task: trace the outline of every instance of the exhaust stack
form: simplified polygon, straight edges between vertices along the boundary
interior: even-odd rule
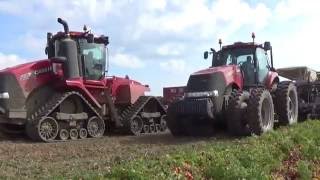
[[[65,34],[68,35],[69,35],[69,29],[68,25],[66,21],[60,18],[57,19],[58,23],[59,23],[63,25]]]

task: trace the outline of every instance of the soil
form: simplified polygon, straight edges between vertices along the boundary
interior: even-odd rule
[[[0,141],[0,177],[14,177],[18,176],[28,178],[57,176],[61,175],[70,177],[82,171],[99,171],[104,172],[109,171],[113,164],[141,157],[155,157],[173,150],[182,145],[204,144],[208,142],[207,138],[192,138],[188,137],[178,138],[173,137],[170,133],[162,133],[164,134],[137,136],[123,136],[113,135],[95,139],[89,139],[74,141],[51,143],[37,143],[23,137],[7,137],[2,135]],[[209,138],[209,141],[214,141],[225,137],[216,137],[214,138]]]

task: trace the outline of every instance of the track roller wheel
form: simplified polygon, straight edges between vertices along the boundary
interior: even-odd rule
[[[69,133],[68,130],[64,129],[61,129],[59,132],[59,137],[62,141],[66,141],[69,137]]]
[[[84,139],[87,138],[88,134],[87,130],[85,128],[81,128],[79,131],[79,135],[80,139]]]
[[[141,133],[143,129],[143,127],[144,127],[142,118],[139,116],[135,116],[131,121],[130,125],[130,129],[131,133],[132,133],[137,136],[141,135]]]
[[[269,91],[264,89],[255,89],[251,90],[250,98],[248,104],[248,123],[251,133],[258,135],[260,135],[264,133],[273,129],[274,123],[274,108],[273,104],[272,97]]]
[[[167,124],[166,120],[167,116],[166,115],[162,115],[160,121],[160,130],[162,131],[166,131],[167,129]]]
[[[156,124],[155,126],[156,128],[156,132],[161,132],[161,125],[160,124]]]
[[[59,127],[58,123],[54,118],[50,117],[44,117],[38,122],[37,131],[39,137],[42,141],[47,142],[53,141],[57,136],[59,131]]]
[[[74,140],[78,139],[78,134],[79,136],[77,129],[71,129],[70,132],[70,137],[73,141]]]
[[[155,133],[156,132],[156,128],[154,124],[151,124],[150,127],[150,133]]]
[[[285,82],[280,82],[276,90],[275,95],[275,108],[276,112],[279,117],[279,121],[280,125],[290,125],[298,122],[298,99],[296,86],[291,82],[289,81],[283,81]]]
[[[150,131],[150,126],[148,125],[144,125],[143,128],[144,133],[149,133]]]
[[[105,129],[105,125],[104,121],[96,116],[92,116],[94,117],[91,117],[88,121],[87,125],[88,135],[95,138],[100,137],[102,137],[104,133]]]
[[[249,130],[247,126],[247,122],[246,113],[248,102],[250,95],[248,92],[244,92],[236,90],[234,90],[231,94],[229,101],[229,105],[228,107],[226,116],[227,120],[227,124],[228,130],[230,134],[236,136],[240,136],[249,135]]]

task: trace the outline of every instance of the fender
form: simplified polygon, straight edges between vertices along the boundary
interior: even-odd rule
[[[265,84],[268,89],[271,89],[274,82],[279,82],[278,72],[277,74],[277,72],[269,71],[267,76],[266,79]]]

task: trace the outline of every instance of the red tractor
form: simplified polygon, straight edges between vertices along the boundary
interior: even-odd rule
[[[221,47],[221,40],[219,40],[220,47],[220,51],[216,52],[213,48],[210,52],[204,52],[204,58],[207,59],[209,54],[212,54],[212,66],[207,69],[201,70],[190,75],[183,98],[169,105],[167,116],[167,120],[168,126],[172,134],[176,136],[189,135],[206,135],[211,134],[214,130],[214,125],[219,124],[227,125],[229,132],[234,135],[261,134],[274,128],[275,118],[278,122],[283,125],[296,123],[298,118],[298,104],[297,91],[295,85],[290,81],[280,82],[278,75],[273,65],[272,48],[270,42],[265,42],[264,45],[254,43],[255,34],[252,34],[253,42],[245,43],[239,42],[229,45]]]
[[[165,131],[166,127],[165,117],[166,111],[157,98],[150,96],[145,96],[145,92],[149,91],[149,87],[127,77],[123,78],[113,76],[106,78],[106,47],[109,42],[108,37],[102,36],[96,37],[84,27],[84,32],[71,32],[66,21],[58,18],[58,22],[63,25],[64,31],[56,34],[48,33],[46,52],[48,59],[28,63],[5,69],[0,72],[0,120],[2,129],[7,131],[19,129],[25,131],[28,136],[34,140],[49,142],[59,140],[65,141],[69,139],[83,139],[89,137],[102,137],[106,130],[115,129],[136,135],[144,133],[155,133]]]

